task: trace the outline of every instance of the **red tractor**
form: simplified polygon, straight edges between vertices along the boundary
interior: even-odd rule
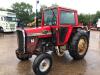
[[[33,56],[31,55],[35,55],[37,56],[34,61],[32,66],[34,71],[37,75],[44,75],[48,73],[52,65],[52,55],[48,52],[50,51],[59,56],[63,56],[65,51],[68,50],[70,55],[75,59],[78,60],[84,58],[87,52],[89,44],[89,40],[90,32],[88,28],[83,26],[78,23],[78,15],[76,10],[68,9],[60,7],[55,7],[51,8],[48,8],[43,11],[42,16],[41,22],[41,26],[39,26],[35,28],[22,28],[24,29],[19,28],[17,31],[18,45],[18,49],[16,51],[16,55],[18,59],[23,60],[27,60]]]

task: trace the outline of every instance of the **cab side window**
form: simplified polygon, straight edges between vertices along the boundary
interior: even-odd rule
[[[74,25],[75,23],[74,12],[69,11],[65,12],[67,11],[61,11],[60,18],[60,24],[70,24]]]

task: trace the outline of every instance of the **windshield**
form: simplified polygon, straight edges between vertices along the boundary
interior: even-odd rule
[[[45,10],[44,13],[44,25],[56,25],[56,22],[57,18],[56,20],[57,14],[57,9],[47,9],[49,10]]]
[[[16,21],[16,17],[9,17],[8,16],[4,17],[4,20],[7,21],[15,22]]]

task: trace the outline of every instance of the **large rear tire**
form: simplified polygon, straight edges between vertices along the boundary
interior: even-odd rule
[[[52,64],[52,58],[50,54],[44,53],[39,55],[38,55],[34,61],[33,64],[33,69],[36,75],[48,75],[46,74],[50,71]]]
[[[84,58],[84,57],[86,54],[88,49],[89,43],[89,38],[87,32],[81,31],[79,32],[77,32],[72,39],[72,42],[71,40],[70,45],[69,52],[72,57],[77,60]]]

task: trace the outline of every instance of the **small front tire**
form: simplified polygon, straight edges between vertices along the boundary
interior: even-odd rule
[[[39,55],[38,55],[34,61],[33,64],[33,69],[36,75],[45,75],[50,71],[52,64],[52,58],[50,54],[44,53]]]

